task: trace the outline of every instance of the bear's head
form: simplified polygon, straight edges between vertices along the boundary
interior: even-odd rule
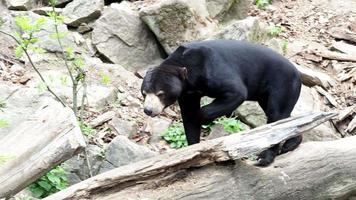
[[[161,65],[157,67],[148,70],[143,80],[141,88],[141,92],[144,98],[144,112],[149,116],[153,117],[158,115],[167,107],[171,105],[177,101],[180,96],[182,92],[184,87],[184,83],[187,76],[187,69],[183,67],[174,66],[168,65]]]

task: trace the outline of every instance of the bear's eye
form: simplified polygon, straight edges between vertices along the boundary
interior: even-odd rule
[[[161,98],[163,98],[165,95],[166,94],[162,91],[160,91],[156,93],[156,97],[157,96]]]

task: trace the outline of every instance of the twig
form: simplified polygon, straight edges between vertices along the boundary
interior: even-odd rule
[[[72,89],[73,103],[73,108],[72,108],[75,115],[76,117],[77,115],[77,91],[78,81],[75,79],[71,70],[68,63],[67,57],[65,54],[62,43],[59,37],[59,33],[57,23],[57,13],[54,6],[52,6],[52,12],[55,13],[55,16],[53,17],[54,21],[55,33],[56,31],[57,40],[61,50],[61,53],[63,57],[65,65],[71,79],[73,85]]]
[[[2,33],[10,37],[15,40],[17,44],[21,47],[29,61],[31,66],[39,76],[42,81],[45,85],[47,89],[64,107],[66,107],[65,103],[53,92],[47,83],[42,75],[39,71],[35,66],[31,58],[28,53],[26,48],[22,47],[20,42],[17,38],[10,34],[6,32],[0,30],[0,33]]]
[[[339,108],[340,108],[340,106],[333,97],[332,95],[331,95],[325,90],[319,86],[315,86],[316,90],[322,95],[326,97],[326,98],[334,107]]]

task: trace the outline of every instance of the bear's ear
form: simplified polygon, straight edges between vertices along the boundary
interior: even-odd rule
[[[181,76],[182,80],[186,80],[188,78],[187,69],[186,67],[180,67],[179,70],[180,78]]]
[[[199,48],[195,49],[185,49],[183,53],[182,54],[182,59],[185,60],[183,61],[189,65],[196,66],[197,66],[201,64],[204,57],[203,53],[204,54],[202,49],[198,49]]]

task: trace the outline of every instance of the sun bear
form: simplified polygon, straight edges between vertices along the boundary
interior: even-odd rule
[[[180,109],[186,136],[189,145],[199,143],[200,137],[201,125],[208,124],[218,117],[231,115],[237,107],[246,100],[257,101],[264,111],[267,117],[268,123],[289,117],[299,97],[301,86],[300,74],[293,64],[280,54],[264,46],[241,41],[229,40],[207,40],[181,45],[158,66],[147,71],[142,83],[141,92],[144,97],[144,113],[152,117],[159,115],[166,107],[178,101]],[[274,158],[278,155],[295,149],[302,142],[302,135],[286,140],[283,145],[276,145],[264,151],[258,155],[258,161],[256,165],[266,166],[273,162]],[[214,98],[213,102],[201,107],[200,100],[204,96]]]

